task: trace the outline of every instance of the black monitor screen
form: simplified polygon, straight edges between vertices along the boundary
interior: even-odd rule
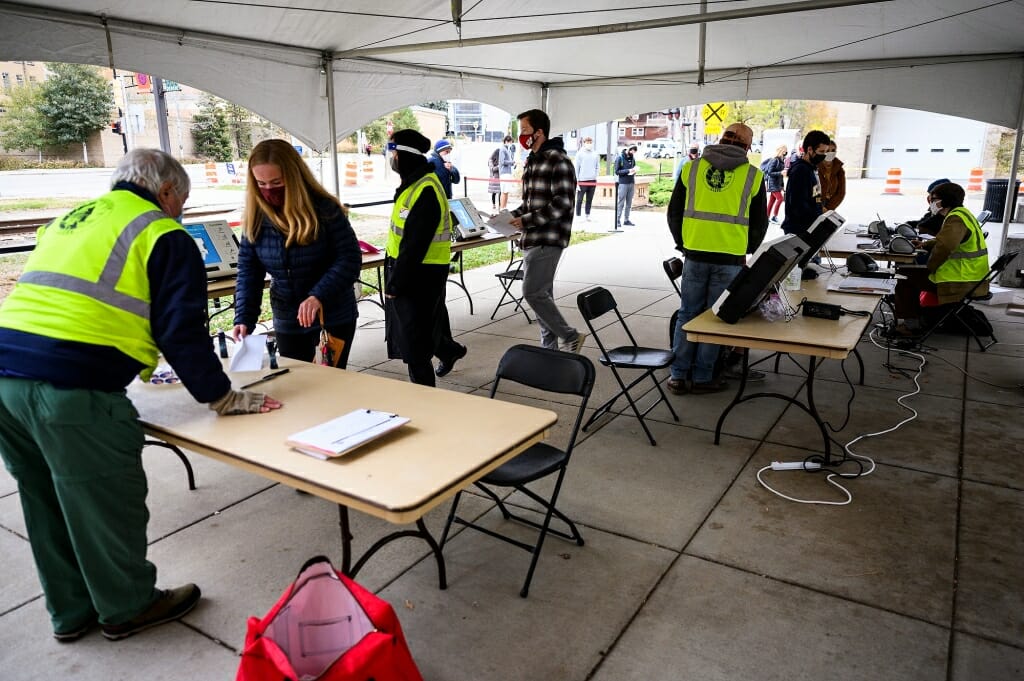
[[[732,281],[726,290],[712,306],[712,310],[719,318],[728,323],[735,323],[755,308],[760,302],[793,268],[806,250],[807,246],[797,235],[787,235],[763,243]]]
[[[816,220],[806,232],[801,232],[797,234],[806,245],[807,249],[796,264],[802,269],[807,266],[813,257],[839,229],[846,220],[833,211],[827,211]]]

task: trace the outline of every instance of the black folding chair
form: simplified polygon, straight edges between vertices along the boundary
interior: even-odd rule
[[[665,272],[677,294],[681,297],[681,288],[680,284],[683,268],[683,261],[678,257],[673,257],[663,261],[663,267]],[[670,318],[669,327],[669,347],[674,347],[674,342],[675,329],[678,319],[679,311],[678,307],[673,312]]]
[[[656,442],[643,418],[661,402],[665,402],[675,421],[679,420],[660,383],[654,375],[655,370],[666,368],[673,362],[673,351],[639,346],[618,309],[612,294],[603,287],[596,287],[578,294],[577,305],[588,327],[590,333],[597,343],[601,352],[600,362],[611,369],[613,375],[620,386],[620,391],[595,411],[583,427],[584,433],[593,422],[609,411],[619,397],[625,396],[630,406],[648,437],[651,445],[655,446]],[[606,347],[592,321],[613,312],[631,344],[612,348]],[[630,393],[631,389],[648,377],[661,397],[644,411],[640,411]],[[620,376],[619,369],[635,369],[644,371],[640,376],[627,385]]]
[[[566,449],[560,449],[545,442],[536,444],[484,476],[475,486],[493,500],[506,520],[514,520],[540,530],[535,544],[531,545],[459,517],[456,513],[462,492],[455,496],[439,545],[443,548],[453,522],[475,529],[531,552],[532,558],[520,595],[526,598],[545,537],[549,533],[584,546],[584,541],[574,523],[556,508],[561,485],[576,441],[586,407],[595,382],[595,368],[590,360],[582,355],[526,345],[515,345],[505,353],[499,363],[490,395],[493,400],[501,380],[505,379],[540,390],[581,397],[581,401]],[[545,508],[545,515],[542,523],[511,512],[506,504],[488,486],[514,488]],[[546,499],[524,486],[552,474],[557,474],[550,498]],[[552,516],[557,516],[569,529],[568,533],[550,527]]]
[[[980,296],[974,293],[983,285],[990,283],[998,277],[1011,261],[1016,258],[1020,251],[1013,251],[1002,255],[992,264],[984,277],[975,283],[959,302],[948,304],[944,312],[915,342],[919,345],[923,344],[935,331],[941,328],[954,317],[958,317],[964,310],[975,302],[991,299],[991,292]],[[988,334],[989,340],[983,343],[981,338],[971,325],[960,320],[960,325],[976,342],[980,350],[984,352],[998,341],[992,332]]]
[[[494,275],[502,286],[503,292],[490,318],[493,320],[498,311],[503,305],[515,304],[515,311],[522,311],[528,322],[532,324],[532,320],[526,308],[523,304],[523,295],[517,296],[512,289],[515,282],[523,282],[523,259],[519,258],[512,261],[505,270]]]

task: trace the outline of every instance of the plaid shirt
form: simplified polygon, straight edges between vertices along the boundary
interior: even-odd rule
[[[525,164],[522,181],[524,199],[521,206],[512,211],[513,215],[522,218],[524,230],[520,245],[524,250],[536,246],[557,246],[565,249],[569,243],[573,216],[576,181],[574,164],[565,153],[561,138],[555,138],[545,142],[539,151],[530,154]]]

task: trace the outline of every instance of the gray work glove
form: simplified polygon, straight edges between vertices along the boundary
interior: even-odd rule
[[[210,408],[222,416],[261,412],[266,394],[247,391],[229,390],[225,395],[209,404]]]

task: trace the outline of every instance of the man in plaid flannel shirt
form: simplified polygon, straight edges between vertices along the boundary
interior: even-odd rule
[[[585,336],[567,323],[553,300],[553,279],[563,251],[569,244],[576,184],[574,165],[565,152],[562,137],[550,138],[550,119],[544,111],[533,109],[518,115],[520,130],[519,143],[531,152],[524,165],[522,205],[513,211],[512,224],[523,231],[519,246],[523,249],[523,296],[537,316],[541,332],[541,344],[547,348],[579,353]]]

